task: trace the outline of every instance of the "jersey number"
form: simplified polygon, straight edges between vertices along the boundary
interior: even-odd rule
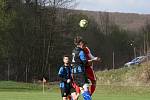
[[[75,62],[75,53],[72,53],[72,62]]]

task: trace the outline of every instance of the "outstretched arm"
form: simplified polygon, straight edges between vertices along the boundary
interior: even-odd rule
[[[93,56],[89,48],[87,47],[88,52],[89,50],[88,54],[89,58],[90,56],[90,60],[88,60],[88,62],[99,61],[100,61],[100,58],[98,57]]]

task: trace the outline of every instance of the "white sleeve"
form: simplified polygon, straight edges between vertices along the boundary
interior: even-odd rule
[[[90,50],[91,49],[87,48],[89,52],[88,57],[89,55],[90,59],[94,59],[96,57],[92,55]]]
[[[93,59],[96,57],[92,55],[90,51],[89,56],[92,60]]]

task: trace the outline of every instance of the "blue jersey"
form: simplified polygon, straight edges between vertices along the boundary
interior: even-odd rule
[[[78,47],[77,47],[73,50],[72,55],[72,62],[74,65],[72,71],[74,73],[78,73],[85,72],[85,66],[87,62],[86,56],[83,50],[84,49],[82,49]]]
[[[67,81],[69,78],[71,80],[72,79],[71,76],[71,66],[63,66],[65,65],[61,66],[59,70],[58,75],[60,79],[60,88],[66,88],[67,84],[68,84]]]

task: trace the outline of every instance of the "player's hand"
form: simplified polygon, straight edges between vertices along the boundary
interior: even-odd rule
[[[70,83],[72,81],[69,79],[67,79],[67,83]]]
[[[92,60],[95,61],[100,61],[100,58],[98,57],[96,57]]]
[[[101,58],[97,57],[97,61],[101,61]]]
[[[97,61],[98,57],[94,57],[93,60],[93,61]]]

